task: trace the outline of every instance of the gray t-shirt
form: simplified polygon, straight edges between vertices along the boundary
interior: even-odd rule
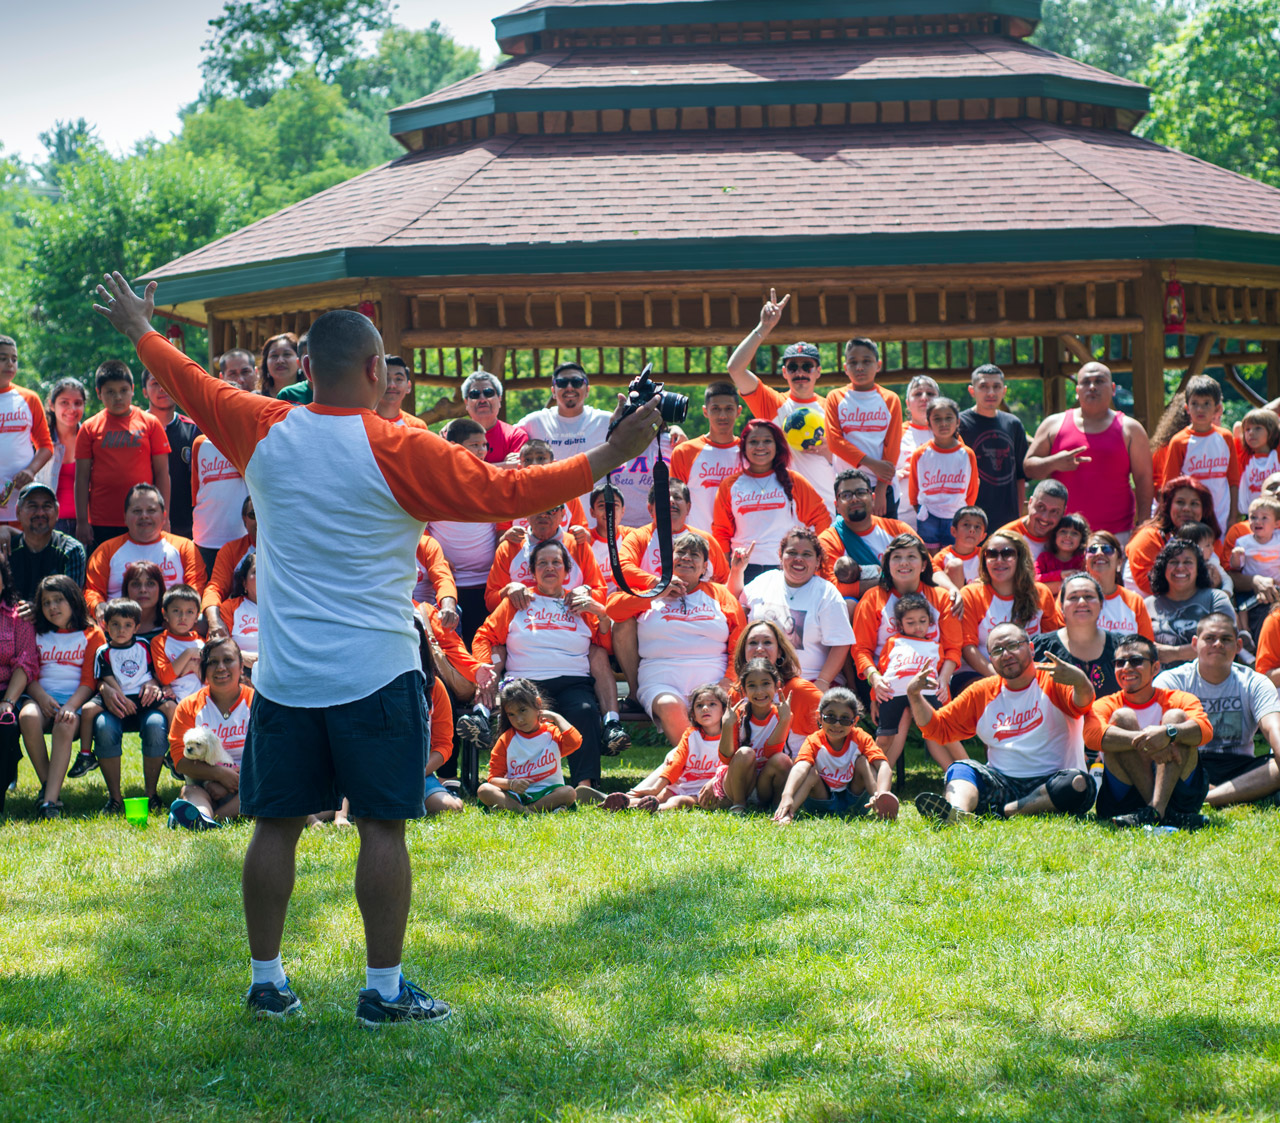
[[[1255,755],[1254,738],[1261,719],[1280,710],[1280,696],[1275,685],[1266,677],[1253,670],[1233,663],[1229,677],[1220,684],[1209,683],[1201,674],[1196,660],[1159,673],[1154,682],[1155,687],[1182,690],[1199,698],[1210,720],[1214,733],[1212,740],[1199,748],[1202,754],[1231,754],[1251,757]]]
[[[1199,621],[1211,613],[1223,613],[1234,620],[1235,611],[1230,598],[1219,589],[1198,589],[1191,598],[1181,601],[1176,601],[1164,596],[1148,596],[1145,601],[1152,621],[1155,642],[1162,645],[1179,646],[1187,644],[1194,637]]]

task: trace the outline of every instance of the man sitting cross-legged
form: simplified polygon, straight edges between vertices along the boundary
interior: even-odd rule
[[[924,738],[944,743],[977,735],[986,746],[987,764],[970,759],[952,764],[946,771],[945,797],[925,792],[915,798],[918,812],[942,825],[971,819],[975,814],[1013,815],[1051,813],[1085,815],[1096,793],[1085,764],[1082,724],[1094,700],[1094,690],[1085,672],[1050,655],[1051,663],[1035,664],[1029,637],[1020,626],[1005,623],[991,629],[988,649],[997,675],[978,680],[956,699],[936,711],[926,697],[938,688],[932,671],[924,671],[908,685],[908,697],[915,720]]]
[[[1163,825],[1195,830],[1205,822],[1199,811],[1209,785],[1197,751],[1214,736],[1209,720],[1197,698],[1183,691],[1157,686],[1154,681],[1160,670],[1155,643],[1137,634],[1119,643],[1115,655],[1115,675],[1121,691],[1098,700],[1086,722],[1085,743],[1092,751],[1102,750],[1105,770],[1095,809],[1099,820],[1109,820],[1112,826],[1130,828]]]

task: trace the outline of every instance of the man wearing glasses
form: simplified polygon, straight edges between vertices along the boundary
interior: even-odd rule
[[[788,293],[779,302],[772,288],[770,298],[763,306],[758,324],[735,349],[728,361],[728,372],[752,417],[774,422],[785,431],[784,420],[795,411],[806,408],[825,414],[825,401],[814,389],[821,374],[819,349],[811,343],[799,342],[787,346],[781,361],[781,373],[789,388],[786,396],[768,386],[749,368],[760,346],[780,321],[790,298]],[[790,448],[792,467],[808,480],[834,514],[831,499],[834,474],[831,449],[825,440],[813,451]],[[894,476],[892,466],[888,478]]]
[[[1131,636],[1118,644],[1114,672],[1121,691],[1098,700],[1085,726],[1085,742],[1089,749],[1103,752],[1104,771],[1096,806],[1097,818],[1117,827],[1135,828],[1162,825],[1194,830],[1206,821],[1199,813],[1209,785],[1198,749],[1213,739],[1213,728],[1198,698],[1184,691],[1155,685],[1160,669],[1155,642],[1141,636]]]
[[[1085,814],[1093,802],[1096,788],[1085,767],[1083,724],[1096,695],[1085,672],[1051,655],[1047,663],[1035,664],[1029,634],[1016,624],[1000,624],[991,630],[988,650],[996,675],[979,680],[937,711],[925,696],[936,693],[937,681],[932,671],[924,671],[907,686],[908,704],[923,737],[943,743],[979,736],[986,748],[987,764],[970,759],[953,764],[947,769],[945,794],[921,793],[915,801],[918,812],[940,826],[974,819],[974,815]]]
[[[835,581],[842,595],[848,598],[856,598],[878,582],[881,562],[888,543],[901,534],[918,535],[914,529],[898,520],[872,515],[873,490],[860,471],[848,469],[838,475],[834,488],[836,517],[832,525],[818,534],[826,559],[822,576]],[[952,585],[940,571],[935,574],[936,581],[950,592]]]
[[[490,372],[481,369],[472,373],[462,384],[463,403],[469,417],[484,429],[487,446],[485,462],[512,468],[520,467],[518,452],[530,438],[526,430],[510,424],[500,418],[503,393],[503,385],[499,378]],[[389,385],[391,360],[387,358]]]

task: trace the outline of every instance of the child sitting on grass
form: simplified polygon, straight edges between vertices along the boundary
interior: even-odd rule
[[[1083,547],[1090,534],[1090,529],[1085,519],[1077,514],[1066,514],[1059,521],[1051,537],[1049,545],[1035,561],[1036,580],[1048,586],[1056,597],[1060,589],[1064,573],[1085,570]]]
[[[229,597],[221,606],[221,615],[231,637],[236,640],[242,652],[247,677],[251,678],[258,656],[259,611],[256,596],[256,553],[245,557],[235,571]]]
[[[200,608],[200,596],[191,586],[180,584],[167,589],[162,600],[162,612],[165,622],[165,631],[151,641],[151,650],[157,680],[169,690],[175,700],[179,702],[200,690],[201,683],[199,675],[200,655],[203,644],[194,630]]]
[[[779,824],[791,823],[799,811],[810,814],[848,816],[865,814],[869,808],[881,819],[892,820],[897,818],[898,800],[890,790],[892,770],[882,751],[856,723],[862,711],[856,695],[846,688],[834,687],[823,695],[820,710],[821,729],[807,738],[790,773],[774,819]]]
[[[790,707],[780,693],[781,677],[775,664],[763,658],[748,661],[737,684],[743,700],[725,712],[721,725],[718,766],[711,784],[704,786],[697,802],[706,809],[726,808],[733,814],[745,814],[747,802],[754,796],[761,806],[769,806],[781,791],[792,762],[785,749],[791,721]]]
[[[898,634],[892,635],[882,650],[878,668],[867,676],[877,702],[877,744],[893,768],[904,749],[907,736],[913,723],[905,688],[920,671],[928,669],[938,676],[943,673],[938,641],[927,638],[933,626],[933,611],[927,599],[921,593],[907,593],[894,604],[893,612]],[[944,770],[956,761],[967,759],[967,753],[957,741],[943,745],[925,738],[925,744],[930,755]]]
[[[524,814],[562,810],[574,804],[576,797],[574,788],[564,783],[562,759],[582,746],[581,735],[560,715],[543,708],[543,701],[535,684],[528,679],[513,679],[504,684],[498,692],[497,738],[491,753],[488,778],[477,791],[477,800],[487,807],[516,811]]]
[[[981,545],[987,535],[988,520],[985,512],[978,506],[964,506],[957,511],[951,521],[953,543],[939,551],[935,557],[935,566],[942,571],[958,590],[967,584],[978,580]]]

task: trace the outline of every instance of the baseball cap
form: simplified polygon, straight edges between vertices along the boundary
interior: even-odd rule
[[[26,501],[28,497],[38,491],[43,491],[48,493],[56,501],[57,497],[56,493],[49,485],[39,482],[33,482],[23,487],[19,493],[18,498],[18,503],[20,504]]]
[[[790,359],[802,358],[811,360],[820,366],[820,353],[817,346],[804,341],[790,344],[785,350],[781,358],[780,362],[784,363]]]

